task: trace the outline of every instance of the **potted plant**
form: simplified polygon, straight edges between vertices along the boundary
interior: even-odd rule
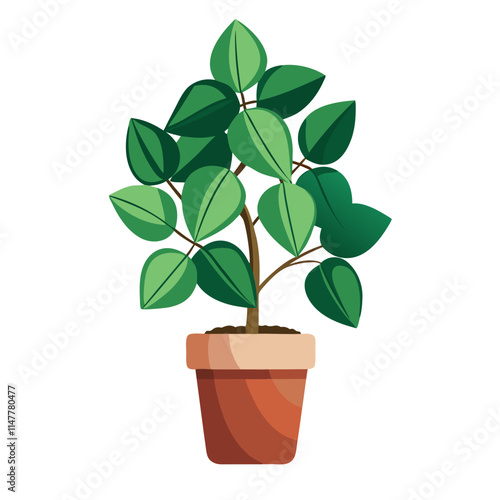
[[[297,264],[316,263],[305,280],[305,291],[312,305],[321,313],[344,326],[357,327],[362,307],[362,288],[354,268],[343,259],[362,255],[378,241],[391,220],[375,209],[353,202],[349,185],[343,174],[328,166],[341,158],[351,141],[355,120],[355,101],[337,102],[312,111],[304,120],[297,134],[302,160],[293,160],[291,134],[284,120],[305,108],[317,93],[326,77],[319,72],[302,66],[284,65],[267,69],[267,54],[258,38],[240,22],[234,21],[215,43],[210,62],[213,78],[191,84],[180,98],[164,129],[138,119],[131,119],[126,140],[127,163],[140,185],[123,188],[110,196],[113,205],[125,225],[138,236],[149,241],[162,241],[175,233],[186,244],[185,251],[169,248],[158,249],[145,262],[140,279],[140,304],[143,309],[168,308],[187,300],[197,285],[211,298],[248,310],[245,326],[217,328],[204,334],[192,334],[187,337],[187,366],[196,370],[208,458],[217,463],[288,463],[295,455],[307,369],[314,367],[315,337],[281,327],[259,326],[259,293],[281,271]],[[260,273],[260,258],[257,231],[264,231],[293,256],[263,280]],[[245,190],[239,176],[246,167],[276,179],[276,184],[262,192],[254,218],[245,203]],[[248,237],[248,256],[230,241],[206,241],[241,217]],[[177,207],[172,195],[154,186],[165,183],[180,201],[189,236],[177,228]],[[320,262],[311,259],[311,254],[322,247],[333,256]],[[320,244],[306,248],[315,225],[320,228]],[[257,84],[255,100],[248,100],[243,93]],[[231,169],[233,155],[238,159],[236,169]],[[183,182],[182,192],[175,186]]]

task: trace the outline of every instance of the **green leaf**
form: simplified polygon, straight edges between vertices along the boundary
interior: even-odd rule
[[[233,154],[243,163],[261,173],[290,182],[292,166],[292,142],[289,130],[282,118],[275,113],[265,109],[253,108],[242,112],[234,120],[229,127],[228,134],[229,145]]]
[[[347,258],[360,255],[367,251],[378,241],[389,225],[391,219],[382,213],[368,206],[352,203],[352,194],[347,180],[335,169],[327,167],[319,167],[306,172],[298,179],[297,184],[307,190],[312,196],[316,204],[317,212],[316,225],[322,228],[321,237],[321,244],[326,250],[334,255]]]
[[[348,326],[357,327],[359,322],[362,306],[362,287],[356,272],[346,261],[336,258],[329,258],[313,269],[308,275],[305,282],[306,293],[313,306],[324,315],[335,321]]]
[[[300,128],[298,137],[300,150],[306,159],[318,164],[330,164],[338,160],[345,152],[351,140],[353,134],[355,121],[355,101],[348,101],[328,105],[320,108],[314,111],[305,119]]]
[[[215,45],[211,56],[210,65],[212,74],[215,79],[225,83],[231,87],[235,92],[241,93],[253,86],[264,74],[267,63],[267,58],[266,53],[261,43],[251,30],[235,19],[228,27],[219,38]]]
[[[183,93],[166,126],[165,131],[178,135],[192,137],[212,137],[226,130],[233,119],[239,113],[240,104],[238,99],[231,89],[226,84],[213,80],[203,80],[193,84]]]
[[[313,199],[307,191],[299,186],[287,183],[282,183],[268,189],[262,196],[258,204],[258,211],[261,222],[272,237],[282,246],[297,257],[307,244],[315,224],[316,216],[316,207]]]
[[[333,220],[338,220],[338,208],[349,207],[352,203],[352,197],[350,187],[347,181],[343,175],[335,169],[328,167],[319,167],[307,171],[298,178],[297,185],[307,190],[312,196],[316,204],[317,212],[316,225],[322,228],[330,225]]]
[[[175,140],[167,133],[161,129],[147,122],[136,119],[131,119],[129,125],[126,142],[126,151],[128,163],[133,174],[142,184],[151,185],[162,183],[169,179],[176,170],[179,162],[179,151]]]
[[[283,118],[286,118],[299,112],[307,106],[315,96],[320,88],[325,78],[325,75],[317,71],[305,67],[293,65],[283,65],[268,69],[260,81],[257,88],[257,106],[268,109],[275,112]]]
[[[234,173],[224,167],[208,166],[197,170],[188,177],[185,183],[182,194],[182,206],[186,224],[194,240],[198,242],[218,232],[227,226],[239,216],[245,204],[245,192],[241,183]]]
[[[249,308],[257,307],[257,296],[255,283],[251,267],[243,252],[231,243],[223,241],[217,241],[208,244],[198,251],[193,258],[198,274],[198,284],[205,293],[217,300],[231,305]]]
[[[171,179],[173,182],[184,182],[192,172],[202,167],[209,165],[219,166],[229,168],[231,164],[232,154],[228,144],[227,136],[224,132],[214,137],[201,138],[181,137],[177,143],[180,153],[179,167]]]
[[[177,212],[175,203],[169,195],[163,191],[157,188],[148,186],[132,186],[120,190],[110,195],[111,201],[120,218],[129,229],[139,237],[149,241],[159,241],[167,238],[174,232],[177,220]]]
[[[196,287],[197,279],[197,273],[195,265],[187,255],[177,250],[171,249],[162,249],[153,253],[147,260],[142,270],[140,284],[140,303],[142,309],[154,309],[170,307],[180,304],[190,296]]]
[[[320,237],[321,244],[323,248],[333,255],[346,258],[355,257],[364,253],[374,246],[386,230],[392,220],[384,214],[368,206],[357,204],[353,204],[350,209],[341,215],[341,223],[332,220],[332,224],[322,229]]]

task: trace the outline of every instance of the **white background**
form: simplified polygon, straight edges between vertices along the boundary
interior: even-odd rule
[[[500,344],[498,326],[498,215],[500,82],[498,8],[492,0],[457,1],[402,0],[397,8],[389,1],[249,1],[69,1],[42,27],[20,42],[23,27],[41,11],[38,1],[26,0],[1,4],[1,101],[0,256],[2,356],[6,382],[17,384],[19,452],[18,498],[39,500],[81,498],[74,490],[94,472],[92,463],[106,461],[112,452],[121,452],[123,461],[88,498],[200,498],[219,500],[328,498],[384,500],[407,500],[413,488],[424,498],[459,500],[499,498],[500,432],[480,430],[500,405]],[[107,195],[136,182],[127,167],[124,146],[128,119],[135,116],[163,127],[183,90],[194,81],[210,77],[209,58],[216,39],[235,17],[255,32],[267,50],[269,66],[299,63],[328,75],[318,96],[308,108],[288,121],[294,137],[307,113],[323,104],[352,99],[357,100],[357,124],[351,147],[336,166],[350,181],[355,201],[373,206],[394,218],[385,236],[370,252],[351,261],[364,285],[363,315],[357,331],[331,322],[309,305],[301,282],[307,270],[297,267],[275,279],[262,295],[264,323],[288,326],[317,336],[317,365],[308,375],[298,455],[289,466],[217,466],[206,458],[194,372],[185,367],[185,335],[242,321],[244,311],[217,303],[197,289],[189,301],[171,310],[141,311],[137,285],[144,260],[162,246],[188,249],[177,237],[157,244],[138,239],[120,223]],[[178,408],[133,452],[120,437],[153,415],[158,397],[167,398]],[[53,168],[107,117],[113,128],[74,169],[58,176]],[[73,322],[81,331],[67,346],[28,377],[19,373],[52,344],[51,337]],[[259,229],[265,276],[289,256]],[[87,302],[92,297],[110,298],[106,289],[114,273],[126,272],[126,286],[92,317]],[[252,215],[259,196],[273,181],[246,169],[240,178],[246,185]],[[419,164],[392,189],[386,176],[412,155]],[[439,127],[447,138],[422,160],[414,141],[427,141]],[[455,470],[438,489],[424,483],[447,460]],[[168,73],[151,91],[138,90],[150,67]],[[382,346],[394,341],[405,331],[410,341],[389,362]],[[246,248],[241,220],[219,235]],[[482,77],[497,84],[480,103],[473,97]],[[373,15],[390,7],[396,11],[383,28]],[[439,299],[451,281],[459,284],[460,291],[445,291],[447,305]],[[125,106],[120,101],[130,93],[142,99]],[[459,444],[466,434],[486,444]],[[469,109],[467,118],[455,118],[464,101]],[[346,44],[356,44],[356,53],[345,56]],[[424,320],[421,306],[435,311]]]

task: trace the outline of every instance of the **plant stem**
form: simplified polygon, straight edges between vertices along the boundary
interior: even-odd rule
[[[179,199],[182,199],[182,197],[179,191],[178,191],[170,180],[168,180],[166,181],[170,188],[172,189]]]
[[[251,100],[253,101],[246,101],[245,104],[246,107],[246,105],[258,103],[257,102],[256,100]],[[242,104],[239,106],[241,107],[245,106],[244,105]]]
[[[293,161],[292,163],[296,165],[298,165],[292,170],[292,174],[296,172],[300,167],[310,170],[313,169],[309,166],[302,163],[307,159],[305,158],[303,158],[300,162]]]
[[[195,245],[196,246],[200,248],[204,247],[198,243],[195,242],[191,239],[183,234],[183,233],[176,229],[174,229],[174,232],[184,239],[192,244],[193,246],[190,250],[188,254],[191,252]],[[166,181],[169,186],[174,192],[178,197],[180,199],[182,199],[182,197],[179,191],[178,191],[170,180]]]
[[[243,92],[240,93],[241,97],[242,103],[240,106],[241,108],[242,106],[245,111],[246,109],[246,104]]]
[[[304,252],[297,256],[287,261],[270,274],[262,283],[258,289],[259,293],[265,285],[280,272],[285,269],[296,263],[298,264],[297,260],[304,256],[309,254],[323,247],[320,245]],[[315,261],[303,261],[299,263],[310,262],[317,262]]]
[[[247,308],[247,318],[246,322],[245,333],[250,334],[255,334],[259,333],[259,297],[258,297],[260,289],[259,285],[260,281],[260,264],[258,244],[256,235],[250,214],[246,205],[245,205],[241,214],[244,222],[247,235],[249,250],[250,265],[252,269],[257,293],[257,303],[255,308]]]
[[[240,163],[240,164],[236,169],[234,173],[237,176],[241,173],[246,166],[244,163]]]
[[[255,225],[260,219],[260,217],[258,216],[253,220],[253,224],[255,227]]]
[[[185,240],[192,244],[194,248],[194,246],[195,246],[199,248],[203,248],[204,247],[200,244],[195,242],[191,239],[183,234],[183,233],[176,229],[174,229],[174,232]]]

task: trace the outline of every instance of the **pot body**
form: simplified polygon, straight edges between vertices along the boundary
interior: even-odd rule
[[[207,454],[213,462],[221,464],[264,464],[271,463],[282,464],[290,462],[294,457],[296,451],[307,371],[314,366],[314,337],[310,335],[264,334],[251,335],[233,334],[196,334],[188,336],[187,347],[187,365],[196,371]]]

